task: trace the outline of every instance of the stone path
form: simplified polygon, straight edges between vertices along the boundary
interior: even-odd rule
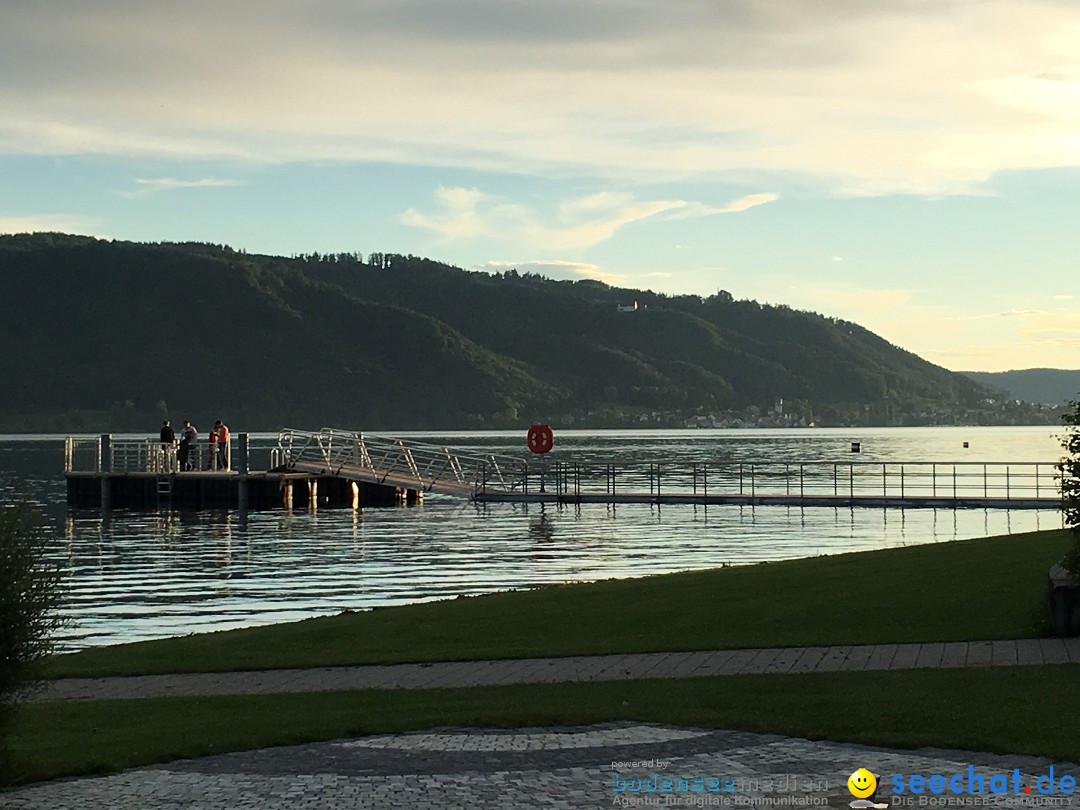
[[[54,680],[28,698],[37,701],[138,698],[169,696],[282,693],[363,689],[418,689],[518,683],[539,683],[717,676],[721,675],[986,666],[1031,665],[1050,663],[1080,663],[1080,638],[779,648],[454,662],[144,676]]]
[[[452,729],[334,741],[221,755],[132,770],[111,776],[56,781],[0,792],[0,806],[8,810],[179,810],[291,810],[295,808],[517,808],[700,807],[751,808],[849,807],[853,799],[845,784],[850,773],[864,767],[880,777],[874,800],[884,807],[1080,807],[1080,800],[1059,789],[1061,776],[1080,778],[1080,765],[1033,758],[926,749],[909,751],[737,732],[625,723],[583,727],[504,730]],[[894,793],[892,776],[961,774],[960,788],[980,776],[985,792],[967,795]],[[1055,792],[1041,796],[1039,777],[1054,773]],[[1009,792],[992,794],[995,784]]]
[[[493,729],[442,729],[238,752],[135,769],[109,776],[66,779],[0,791],[0,808],[7,810],[246,810],[389,808],[512,808],[693,807],[756,808],[851,807],[846,777],[862,766],[882,777],[874,800],[878,807],[1080,807],[1080,798],[1061,791],[1061,776],[1071,776],[1080,784],[1080,765],[1027,757],[938,750],[906,751],[749,733],[627,723],[571,728]],[[376,688],[389,689],[745,674],[1080,663],[1080,639],[1033,640],[759,649],[462,662],[52,681],[31,699],[54,701],[182,695],[271,693]],[[981,778],[985,793],[931,795],[893,792],[892,776],[914,774]],[[1051,795],[1041,795],[1039,777],[1053,773],[1057,782]]]

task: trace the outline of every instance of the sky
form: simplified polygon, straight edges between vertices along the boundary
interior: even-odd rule
[[[417,254],[471,270],[518,270],[675,294],[730,294],[851,320],[947,369],[992,371],[1034,367],[1080,368],[1080,4],[1072,0],[347,0],[46,0],[0,0],[0,232],[57,231],[133,241],[202,241],[276,255],[337,252]]]

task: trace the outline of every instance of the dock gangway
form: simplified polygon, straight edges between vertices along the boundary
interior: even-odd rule
[[[520,458],[490,454],[474,454],[443,446],[331,428],[309,431],[287,428],[279,432],[278,443],[272,454],[272,466],[300,472],[337,477],[355,481],[473,499],[486,495],[508,495],[526,490],[527,462]]]

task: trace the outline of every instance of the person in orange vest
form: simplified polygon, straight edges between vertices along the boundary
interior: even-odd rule
[[[217,434],[217,469],[224,470],[228,470],[230,465],[229,450],[230,433],[228,428],[221,420],[217,420],[215,424],[214,430]]]
[[[211,429],[208,437],[209,443],[209,459],[207,465],[207,470],[214,470],[218,469],[219,453],[218,455],[219,439],[219,429],[220,421]]]

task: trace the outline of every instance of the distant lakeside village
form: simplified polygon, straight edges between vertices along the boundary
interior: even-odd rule
[[[773,406],[766,408],[753,405],[741,410],[723,410],[700,407],[688,409],[637,410],[618,406],[600,406],[596,408],[577,410],[564,414],[556,420],[564,427],[675,428],[800,428],[873,426],[888,427],[921,426],[993,426],[1060,425],[1065,406],[1028,403],[1013,399],[983,399],[974,407],[936,405],[933,409],[907,410],[891,406],[864,405],[861,410],[825,407],[818,412],[806,401],[777,398]]]
[[[368,430],[503,430],[524,427],[536,420],[571,429],[739,429],[855,427],[1008,426],[1040,425],[1059,426],[1067,405],[1030,404],[1016,399],[984,399],[971,406],[935,404],[927,408],[909,410],[899,405],[814,406],[804,400],[777,398],[769,408],[752,405],[742,409],[723,409],[704,405],[680,408],[646,407],[608,401],[595,402],[564,412],[534,413],[526,408],[510,408],[494,414],[460,414],[451,421],[419,418],[391,424],[378,420],[338,419],[340,426]],[[0,418],[0,433],[66,433],[141,432],[155,419],[169,418],[171,410],[162,400],[152,409],[140,409],[129,400],[106,411],[87,411]],[[249,411],[235,414],[234,422],[238,420],[252,431],[278,430],[277,419]]]

